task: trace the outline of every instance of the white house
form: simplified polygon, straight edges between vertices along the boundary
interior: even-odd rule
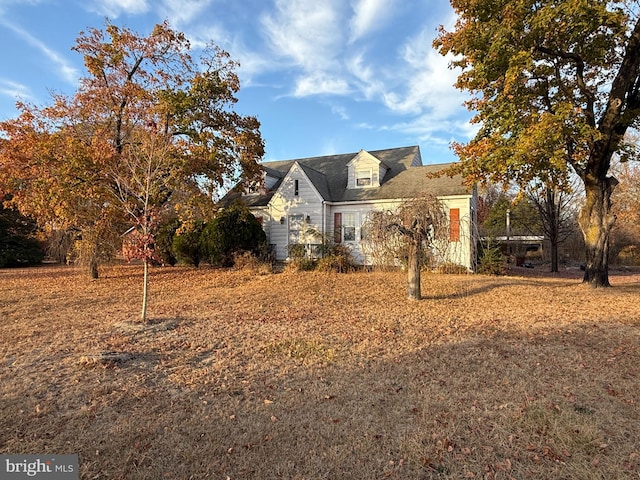
[[[243,193],[230,193],[225,200],[229,201],[241,197],[261,223],[277,260],[287,260],[291,244],[305,244],[310,254],[323,237],[349,246],[357,263],[366,264],[371,262],[362,247],[362,227],[368,213],[374,210],[392,210],[404,201],[429,192],[440,199],[450,216],[450,241],[441,259],[473,269],[475,262],[475,224],[477,200],[477,189],[465,187],[460,176],[431,178],[428,174],[440,171],[451,164],[422,165],[419,146],[335,155],[263,163],[263,177],[261,182]]]

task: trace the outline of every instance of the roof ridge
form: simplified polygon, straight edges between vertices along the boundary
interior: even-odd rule
[[[354,157],[358,155],[361,151],[365,151],[370,154],[375,156],[375,153],[396,151],[398,150],[419,148],[419,145],[407,145],[409,146],[387,148],[385,149],[372,150],[362,149],[356,152],[340,153],[306,157],[296,158],[277,160],[270,160],[260,163],[263,165],[273,163],[280,163],[284,164],[288,162],[300,161],[304,161],[320,159],[326,159],[332,157],[345,157],[350,156]]]

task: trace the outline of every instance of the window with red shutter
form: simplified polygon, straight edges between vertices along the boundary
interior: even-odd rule
[[[342,214],[340,213],[334,213],[334,243],[341,243],[342,237]]]
[[[460,208],[455,208],[450,210],[450,242],[460,242]]]

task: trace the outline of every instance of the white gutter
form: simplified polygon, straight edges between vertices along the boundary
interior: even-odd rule
[[[331,206],[353,205],[374,204],[378,204],[393,203],[402,202],[406,201],[413,200],[421,197],[407,197],[403,198],[394,198],[386,199],[366,200],[343,201],[335,202],[325,202]],[[464,195],[446,195],[435,197],[440,200],[445,199],[463,199],[472,198],[472,195],[468,194]]]
[[[324,199],[322,202],[322,229],[321,233],[323,240],[323,242],[326,236],[327,224],[327,217],[326,213],[327,203]]]

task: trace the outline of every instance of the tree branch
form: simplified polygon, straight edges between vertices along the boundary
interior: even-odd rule
[[[541,53],[553,57],[571,61],[575,65],[576,71],[576,82],[580,91],[584,96],[586,100],[585,112],[590,126],[595,127],[595,112],[594,108],[596,99],[596,95],[587,85],[584,79],[585,63],[581,55],[573,52],[566,52],[558,50],[554,50],[541,45],[535,48]],[[560,84],[561,76],[558,65],[555,63],[556,73]],[[572,97],[571,93],[567,90],[563,89],[568,97]]]
[[[637,115],[622,116],[623,111],[640,108],[638,94],[638,86],[640,71],[640,19],[638,19],[628,41],[620,68],[613,81],[606,108],[598,125],[598,129],[607,136],[613,133],[623,134]]]

